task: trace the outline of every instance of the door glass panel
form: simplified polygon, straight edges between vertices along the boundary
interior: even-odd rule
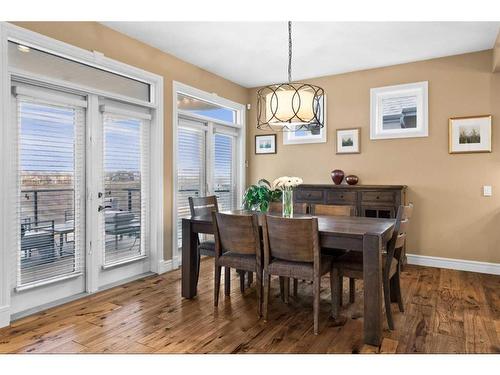
[[[17,286],[42,282],[82,271],[84,254],[83,249],[83,234],[81,230],[83,209],[80,197],[83,185],[84,135],[85,114],[82,108],[50,104],[17,96],[18,123],[19,213],[19,241]]]
[[[178,128],[177,141],[177,185],[178,189],[177,194],[177,229],[178,246],[181,246],[182,238],[181,219],[190,217],[190,212],[188,198],[191,197],[201,196],[204,194],[205,178],[205,134],[204,130],[187,127],[182,127],[182,119],[179,122],[181,126]],[[200,127],[204,124],[200,123]]]
[[[144,124],[141,120],[132,118],[124,118],[117,116],[104,114],[103,134],[104,156],[103,160],[104,180],[104,199],[103,199],[105,226],[103,233],[105,242],[104,257],[104,264],[106,265],[137,257],[144,254],[142,239],[143,213],[143,183],[142,183],[144,164],[142,153],[144,138],[143,132]]]
[[[214,166],[213,170],[214,186],[214,192],[218,199],[218,205],[220,210],[231,210],[236,208],[236,197],[234,187],[234,136],[218,133],[214,133]]]

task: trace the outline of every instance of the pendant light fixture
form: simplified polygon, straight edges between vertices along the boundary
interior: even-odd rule
[[[314,134],[318,134],[320,130],[324,125],[323,109],[324,107],[324,90],[320,87],[306,83],[292,83],[292,25],[290,20],[288,24],[289,47],[288,54],[288,83],[284,83],[271,85],[262,88],[257,91],[257,128],[262,130],[285,131],[296,131],[303,130],[310,131]]]

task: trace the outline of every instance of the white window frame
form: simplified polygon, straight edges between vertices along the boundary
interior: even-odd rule
[[[91,52],[5,22],[0,22],[0,141],[1,171],[11,170],[9,142],[10,138],[9,125],[11,121],[11,76],[42,82],[50,85],[59,86],[89,93],[89,101],[100,95],[151,108],[153,115],[151,121],[151,160],[150,187],[151,200],[150,215],[150,271],[156,273],[165,272],[163,227],[164,209],[163,195],[164,191],[164,154],[163,77],[111,59],[98,52]],[[61,81],[52,78],[12,69],[8,65],[8,41],[13,41],[84,64],[150,84],[150,101],[146,102],[119,95]],[[0,241],[0,327],[9,325],[11,317],[11,282],[13,269],[9,267],[12,245],[6,237],[2,235]],[[9,190],[9,181],[3,177],[0,181],[0,212],[5,213],[12,194]],[[87,191],[87,212],[97,211],[99,200]],[[87,293],[95,292],[97,283],[96,275],[88,275],[87,286]],[[7,215],[3,214],[0,217],[0,234],[8,229]],[[88,124],[98,119],[87,117]],[[92,251],[89,243],[87,243],[87,251]],[[89,262],[92,257],[87,256]]]
[[[182,254],[177,251],[177,168],[177,137],[178,119],[180,115],[190,118],[197,119],[212,124],[218,124],[237,129],[239,129],[239,133],[236,148],[238,150],[237,181],[237,206],[241,206],[242,198],[246,184],[246,108],[244,104],[238,103],[225,98],[221,97],[214,93],[209,93],[177,81],[173,81],[172,124],[173,147],[172,148],[172,169],[173,173],[172,186],[172,257],[175,268],[179,267],[182,261],[181,256]],[[177,100],[177,94],[182,94],[196,98],[209,103],[236,111],[236,119],[235,123],[228,122],[219,120],[209,117],[192,113],[178,109]],[[213,130],[209,134],[213,135]],[[212,142],[211,138],[208,142]]]

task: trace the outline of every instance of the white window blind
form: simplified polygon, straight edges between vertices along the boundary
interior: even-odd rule
[[[102,232],[104,247],[104,266],[120,263],[139,257],[145,256],[147,251],[147,219],[149,192],[149,148],[150,122],[142,115],[133,116],[131,111],[126,111],[127,115],[103,112],[103,154],[104,216]]]
[[[201,126],[190,127],[188,122],[181,119],[179,122],[179,126],[177,134],[177,185],[178,189],[176,198],[177,212],[177,230],[178,246],[181,247],[182,237],[182,233],[181,222],[182,218],[187,218],[191,216],[189,206],[188,197],[203,196],[205,189],[205,132]]]
[[[235,173],[235,136],[233,135],[221,133],[216,131],[214,134],[213,147],[213,174],[214,192],[218,200],[218,205],[220,210],[231,210],[236,208]]]
[[[17,194],[17,217],[13,218],[13,233],[16,233],[18,245],[15,250],[17,275],[15,284],[18,290],[44,284],[64,278],[79,275],[83,272],[84,262],[84,232],[83,228],[85,199],[84,188],[84,153],[85,109],[77,105],[61,104],[78,99],[65,100],[70,96],[61,93],[61,100],[57,102],[57,96],[52,93],[43,99],[21,95],[15,95],[18,126],[15,163],[18,173]]]

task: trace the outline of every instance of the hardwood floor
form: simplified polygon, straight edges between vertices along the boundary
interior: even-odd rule
[[[362,345],[362,281],[357,282],[356,303],[342,308],[342,318],[335,321],[329,317],[330,307],[328,276],[323,279],[321,299],[320,333],[317,337],[313,335],[312,284],[299,282],[298,298],[291,297],[288,306],[279,299],[279,281],[273,278],[268,323],[257,318],[255,288],[247,289],[243,295],[239,292],[239,283],[233,271],[231,297],[226,297],[221,293],[218,310],[213,308],[213,260],[209,258],[202,262],[198,297],[192,301],[180,298],[180,270],[139,280],[13,322],[11,326],[0,330],[0,352],[5,353],[218,353],[500,353],[500,276],[496,276],[408,265],[402,275],[402,286],[405,309],[404,315],[393,305],[396,331],[389,331],[385,322],[384,339],[380,347]],[[348,301],[348,291],[344,289],[344,301]]]

